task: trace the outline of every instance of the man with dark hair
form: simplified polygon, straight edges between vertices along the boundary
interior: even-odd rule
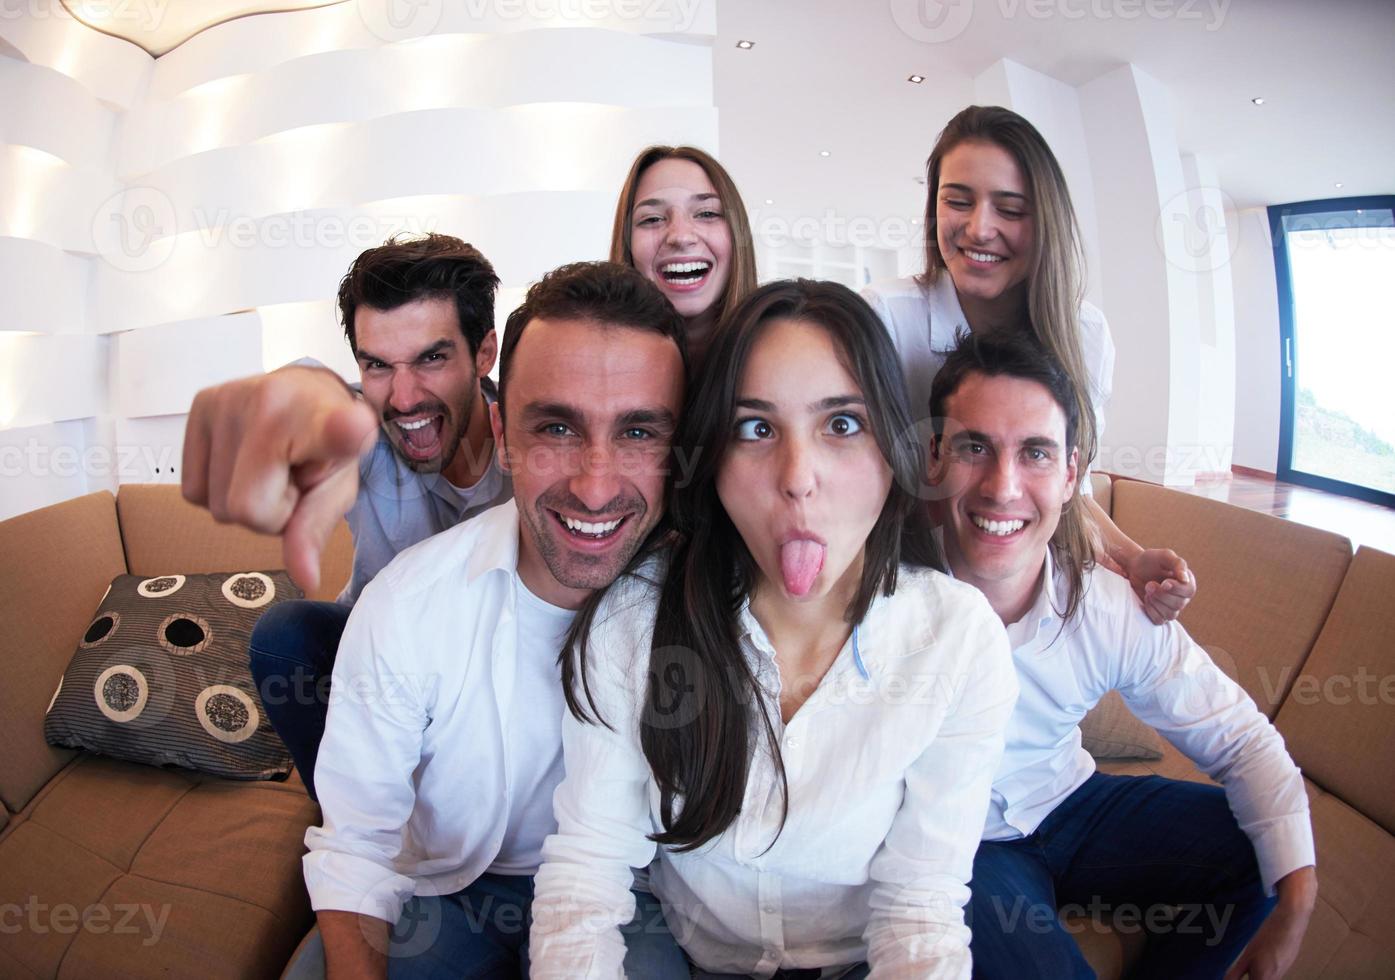
[[[1175,621],[1154,626],[1127,580],[1094,565],[1076,480],[1087,468],[1091,448],[1078,446],[1074,392],[1064,371],[1029,338],[1003,332],[963,335],[932,383],[932,479],[950,572],[982,590],[1008,630],[1021,690],[993,787],[984,838],[974,862],[968,917],[975,978],[1094,976],[1060,917],[1069,909],[1150,930],[1149,946],[1134,976],[1279,978],[1296,957],[1316,896],[1314,847],[1304,782],[1271,723]],[[1222,786],[1166,779],[1104,775],[1082,746],[1079,720],[1110,690]]]
[[[577,610],[594,590],[608,586],[647,540],[662,515],[685,374],[683,323],[659,289],[630,267],[580,262],[554,271],[534,285],[506,325],[499,400],[490,407],[498,459],[512,475],[515,498],[403,552],[366,587],[348,620],[334,668],[334,687],[354,694],[333,700],[316,768],[324,825],[306,832],[305,877],[331,976],[384,975],[391,959],[392,975],[525,977],[533,880],[544,839],[556,830],[551,801],[562,774],[561,722],[566,711],[557,658]],[[659,979],[688,973],[652,897],[637,892],[638,914],[627,934],[626,974]]]
[[[311,797],[315,797],[314,764],[324,724],[330,671],[349,610],[363,588],[398,552],[510,497],[510,482],[496,463],[488,410],[496,395],[488,374],[495,362],[494,299],[499,279],[481,252],[456,238],[436,233],[419,239],[393,240],[359,255],[341,282],[338,299],[345,335],[361,369],[359,391],[347,386],[334,373],[312,361],[298,362],[266,375],[229,382],[200,392],[191,409],[185,437],[183,487],[187,499],[208,506],[216,518],[282,536],[286,567],[307,589],[318,583],[320,552],[339,519],[346,517],[354,539],[352,575],[336,602],[291,601],[273,607],[258,622],[251,639],[251,666],[269,718],[286,743]],[[376,428],[377,439],[361,458],[359,449]]]

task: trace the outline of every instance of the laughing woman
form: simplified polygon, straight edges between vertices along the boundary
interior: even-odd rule
[[[694,374],[710,344],[716,324],[756,287],[753,238],[744,205],[732,178],[715,158],[692,146],[655,146],[647,147],[635,159],[620,193],[613,228],[610,261],[631,266],[657,284],[687,323],[689,362]]]
[[[870,285],[862,292],[884,321],[902,358],[917,419],[927,414],[930,385],[960,329],[985,332],[1029,325],[1040,345],[1064,366],[1081,395],[1082,446],[1096,445],[1112,383],[1114,347],[1103,313],[1082,298],[1082,261],[1076,217],[1062,169],[1042,135],[1023,117],[1001,106],[970,106],[953,117],[939,136],[927,163],[926,272],[920,276]],[[1128,537],[1089,494],[1086,480],[1083,499],[1097,530],[1097,560],[1128,577],[1155,623],[1177,617],[1197,588],[1185,561],[1168,549],[1145,549]]]
[[[757,290],[725,321],[685,415],[679,442],[699,464],[670,502],[676,540],[641,561],[578,619],[563,665],[571,713],[563,726],[566,776],[554,800],[560,831],[546,842],[534,906],[531,957],[533,978],[619,978],[625,949],[618,927],[632,918],[631,869],[650,867],[651,885],[699,977],[770,975],[781,969],[815,970],[824,977],[967,975],[968,937],[961,910],[1017,685],[1004,633],[979,592],[942,575],[915,496],[923,468],[895,350],[866,303],[838,284],[775,282]]]

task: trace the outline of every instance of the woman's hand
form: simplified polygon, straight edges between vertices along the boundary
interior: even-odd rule
[[[1177,618],[1197,592],[1196,581],[1185,561],[1169,549],[1140,549],[1121,563],[1123,571],[1142,601],[1146,612],[1154,623],[1160,624]]]

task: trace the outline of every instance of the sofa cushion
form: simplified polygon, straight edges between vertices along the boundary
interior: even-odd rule
[[[57,690],[43,727],[50,744],[78,748],[150,765],[174,765],[231,778],[284,778],[291,766],[289,753],[267,718],[247,663],[251,632],[260,616],[274,604],[303,596],[285,572],[214,573],[147,577],[119,575],[98,607]]]
[[[35,794],[71,758],[72,752],[48,746],[43,737],[43,716],[64,670],[110,580],[126,570],[112,494],[100,492],[24,514],[0,523],[0,620],[5,623],[3,646],[5,676],[0,693],[0,799],[11,812],[19,812]]]
[[[1146,547],[1169,547],[1188,561],[1198,580],[1198,593],[1179,620],[1225,672],[1235,678],[1272,720],[1308,655],[1351,561],[1351,547],[1347,538],[1228,504],[1136,481],[1120,479],[1113,482],[1112,518],[1125,533]]]
[[[0,836],[0,894],[25,897],[33,905],[19,931],[0,930],[0,974],[45,977],[275,977],[313,919],[301,879],[304,829],[318,820],[318,811],[295,778],[285,783],[227,781],[180,771],[155,769],[84,755],[60,772]]]
[[[184,501],[179,487],[173,484],[121,485],[116,502],[130,573],[153,577],[175,569],[184,572],[215,572],[226,569],[284,568],[280,538],[256,534],[238,526],[218,524],[207,510]],[[333,601],[349,578],[354,544],[346,523],[341,522],[329,541],[321,563],[321,582],[307,598]]]
[[[1097,760],[1120,759],[1158,760],[1162,758],[1162,740],[1153,729],[1134,716],[1117,691],[1110,691],[1080,722],[1083,747]]]
[[[1365,546],[1358,551],[1312,653],[1275,720],[1293,756],[1306,775],[1390,832],[1395,834],[1395,793],[1391,792],[1389,773],[1395,754],[1395,556]]]

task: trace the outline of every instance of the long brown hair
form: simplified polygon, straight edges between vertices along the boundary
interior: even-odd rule
[[[1034,242],[1027,279],[1029,326],[1036,341],[1067,371],[1080,402],[1078,411],[1082,445],[1093,445],[1097,437],[1096,421],[1091,400],[1091,383],[1080,345],[1080,309],[1084,294],[1083,275],[1084,259],[1078,223],[1062,169],[1040,132],[1023,116],[1000,106],[968,106],[951,119],[939,136],[927,162],[927,197],[924,224],[926,232],[926,270],[919,280],[929,286],[946,270],[938,245],[937,206],[941,168],[945,156],[962,142],[983,141],[1002,148],[1013,157],[1024,179],[1033,212]]]
[[[652,145],[641,151],[634,161],[622,187],[615,212],[609,259],[613,262],[633,266],[631,217],[634,210],[640,181],[649,167],[664,159],[680,159],[694,163],[704,171],[717,193],[722,204],[723,214],[731,231],[732,245],[731,270],[722,295],[717,302],[713,322],[719,322],[756,288],[756,265],[753,238],[746,209],[734,182],[726,170],[713,156],[693,146]]]
[[[723,833],[740,811],[753,750],[768,745],[788,801],[785,772],[771,718],[763,706],[760,685],[742,649],[738,614],[759,577],[755,560],[717,497],[717,474],[733,432],[741,376],[754,348],[770,323],[782,319],[804,320],[827,331],[864,396],[870,429],[893,474],[888,496],[866,542],[861,582],[845,614],[849,624],[859,624],[877,595],[894,592],[900,565],[944,568],[917,493],[925,474],[923,448],[913,425],[906,385],[894,347],[873,310],[856,293],[836,283],[799,280],[766,283],[739,305],[718,334],[706,368],[688,400],[676,443],[696,464],[689,480],[673,489],[667,520],[672,529],[666,574],[660,587],[650,652],[648,685],[640,721],[640,743],[660,791],[662,831],[651,835],[654,841],[682,852],[695,849]],[[577,718],[602,722],[587,683],[587,633],[601,596],[595,594],[578,616],[562,656],[564,690],[570,708]],[[633,575],[646,556],[638,556],[624,575]]]

